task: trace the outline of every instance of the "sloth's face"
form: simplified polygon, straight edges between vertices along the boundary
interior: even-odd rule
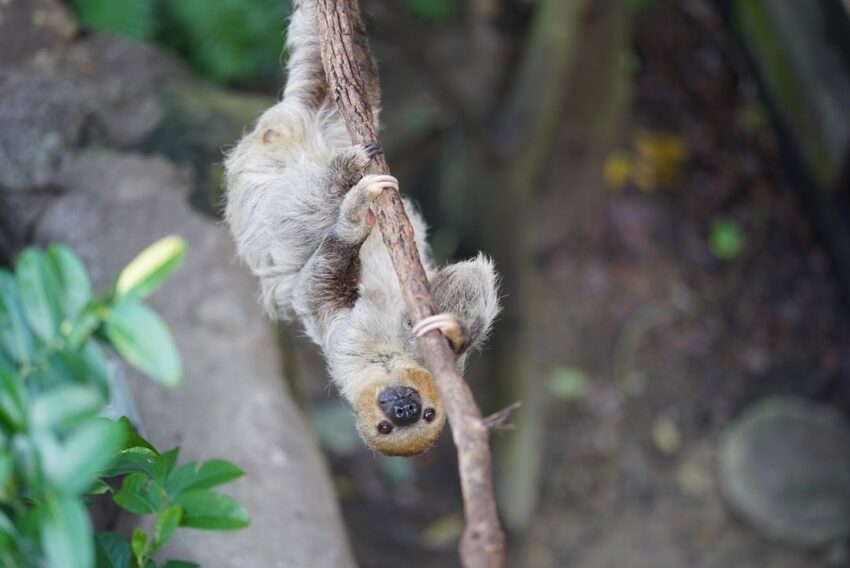
[[[402,371],[378,378],[357,394],[354,405],[357,418],[357,427],[362,437],[371,448],[386,455],[409,456],[421,454],[429,449],[444,428],[446,417],[437,388],[430,373],[423,369],[415,368]]]

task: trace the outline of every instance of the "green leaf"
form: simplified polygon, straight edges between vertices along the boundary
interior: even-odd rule
[[[87,490],[85,492],[86,495],[100,495],[113,492],[113,488],[107,483],[101,479],[96,479],[91,487]]]
[[[139,434],[127,416],[121,416],[118,420],[125,428],[128,433],[125,442],[125,446],[123,449],[137,448],[138,447],[150,449],[154,454],[158,454],[156,448],[148,441]]]
[[[235,465],[225,460],[214,459],[203,463],[200,467],[194,462],[188,462],[173,470],[168,476],[165,485],[168,495],[173,499],[185,490],[208,489],[228,482],[243,476],[244,472]]]
[[[709,247],[711,251],[716,257],[726,260],[733,259],[739,257],[743,250],[745,242],[743,231],[739,225],[730,219],[724,218],[714,219],[712,224],[709,239]]]
[[[156,313],[148,307],[136,301],[130,301],[119,304],[110,314],[105,325],[105,334],[112,346],[131,364],[153,378],[169,386],[177,386],[182,380],[182,366],[180,357],[168,328]]]
[[[133,513],[142,514],[157,513],[164,505],[164,491],[156,482],[142,473],[133,473],[124,478],[121,489],[113,497],[116,504]]]
[[[9,271],[0,269],[0,347],[17,362],[32,362],[34,347],[34,339],[26,322],[21,304],[16,281]]]
[[[19,433],[12,436],[10,443],[14,463],[19,476],[24,480],[30,490],[37,493],[43,485],[37,448],[35,446],[35,435],[28,436],[23,433]]]
[[[157,454],[154,450],[144,447],[133,447],[118,452],[111,466],[104,470],[102,474],[103,477],[109,477],[131,473],[140,473],[147,477],[153,477],[153,469]]]
[[[186,240],[176,236],[169,236],[158,241],[144,250],[123,269],[116,282],[115,291],[117,296],[133,295],[140,298],[145,298],[156,290],[182,262],[187,249]]]
[[[133,557],[130,545],[126,538],[118,534],[111,532],[97,532],[95,535],[95,540],[96,568],[132,568]]]
[[[4,423],[11,429],[19,429],[23,427],[25,423],[26,403],[26,395],[23,386],[7,364],[2,359],[0,355],[0,419]]]
[[[156,551],[163,545],[168,542],[179,525],[182,518],[183,512],[182,508],[178,506],[173,506],[164,510],[158,515],[154,525],[154,538],[152,552]]]
[[[147,559],[148,551],[148,538],[146,533],[140,528],[136,528],[132,534],[131,543],[131,547],[138,564],[143,565]]]
[[[244,471],[232,463],[222,459],[213,459],[202,463],[198,471],[194,472],[195,463],[185,465],[192,465],[193,474],[191,478],[180,476],[169,477],[166,487],[170,494],[174,491],[174,495],[186,490],[207,489],[227,483],[244,475]]]
[[[14,463],[10,455],[2,448],[0,448],[0,500],[2,500],[5,486],[10,477],[10,475],[14,466]]]
[[[58,283],[58,302],[62,313],[66,319],[72,319],[77,317],[92,298],[92,287],[85,267],[77,255],[69,248],[63,245],[51,245],[47,251],[47,256],[53,267]]]
[[[231,497],[223,494],[208,490],[196,490],[184,492],[175,499],[175,503],[183,507],[184,513],[180,526],[211,530],[232,530],[242,528],[249,524],[249,516],[244,507]]]
[[[74,354],[81,362],[86,378],[95,384],[104,395],[108,395],[110,388],[110,373],[105,356],[97,342],[93,339],[90,339],[85,342],[80,350]]]
[[[168,560],[161,568],[200,568],[200,565],[192,562],[176,560]]]
[[[153,471],[153,477],[160,485],[164,486],[169,473],[174,469],[179,453],[179,447],[176,447],[168,451],[161,453],[156,459]]]
[[[43,253],[33,248],[28,248],[19,257],[16,267],[16,280],[24,315],[31,328],[40,339],[46,343],[50,343],[58,334],[60,319],[57,294],[58,283],[52,265]]]
[[[76,428],[60,447],[58,452],[42,452],[43,468],[46,476],[58,487],[68,491],[80,493],[91,487],[96,477],[106,470],[115,453],[121,445],[125,434],[123,429],[119,424],[108,419],[97,418],[91,420]]]
[[[32,403],[30,413],[30,423],[33,428],[53,429],[57,431],[63,431],[97,415],[106,402],[98,391],[90,387],[78,385],[62,385],[37,397]]]
[[[90,337],[101,324],[103,317],[107,312],[103,305],[93,302],[86,307],[79,315],[72,320],[65,320],[60,329],[65,336],[65,345],[71,349],[79,349],[82,344]]]
[[[94,557],[90,520],[80,500],[69,495],[61,494],[46,501],[41,518],[41,539],[48,566],[68,568],[90,568]]]

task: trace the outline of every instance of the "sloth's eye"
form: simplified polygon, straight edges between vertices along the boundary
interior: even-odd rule
[[[380,434],[385,435],[390,434],[393,430],[393,426],[390,422],[386,421],[382,421],[377,424],[377,429]]]
[[[432,422],[436,416],[436,411],[432,408],[428,408],[424,411],[423,415],[423,419],[427,422]]]

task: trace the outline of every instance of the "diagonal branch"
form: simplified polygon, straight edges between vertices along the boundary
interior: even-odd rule
[[[505,566],[505,535],[500,523],[494,497],[491,456],[489,446],[489,429],[468,387],[457,368],[454,356],[447,342],[437,330],[418,338],[419,349],[441,392],[457,450],[466,524],[460,547],[461,561],[469,568]],[[377,73],[368,46],[356,0],[316,0],[323,63],[331,92],[355,144],[379,142],[368,95],[377,91]],[[411,319],[414,323],[434,313],[427,278],[416,248],[413,229],[406,215],[399,192],[386,189],[376,200],[373,206],[386,247],[390,254]],[[382,152],[372,159],[367,173],[389,174],[389,167]]]

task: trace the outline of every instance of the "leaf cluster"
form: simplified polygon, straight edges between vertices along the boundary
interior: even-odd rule
[[[211,489],[243,475],[241,470],[223,459],[177,465],[177,448],[162,454],[134,431],[127,417],[105,418],[112,374],[104,349],[110,349],[151,378],[173,387],[181,382],[182,363],[170,332],[158,314],[144,302],[179,265],[187,249],[182,239],[169,236],[146,249],[122,271],[112,288],[96,296],[82,261],[67,246],[53,245],[44,250],[29,248],[21,254],[13,271],[0,269],[0,566],[19,566],[152,568],[158,565],[150,557],[171,537],[177,527],[226,530],[243,527],[249,522],[246,511],[233,499]],[[131,539],[112,533],[94,534],[85,506],[85,494],[111,493],[115,504],[133,513],[157,515],[151,535],[138,528]],[[170,568],[191,565],[171,562]]]

